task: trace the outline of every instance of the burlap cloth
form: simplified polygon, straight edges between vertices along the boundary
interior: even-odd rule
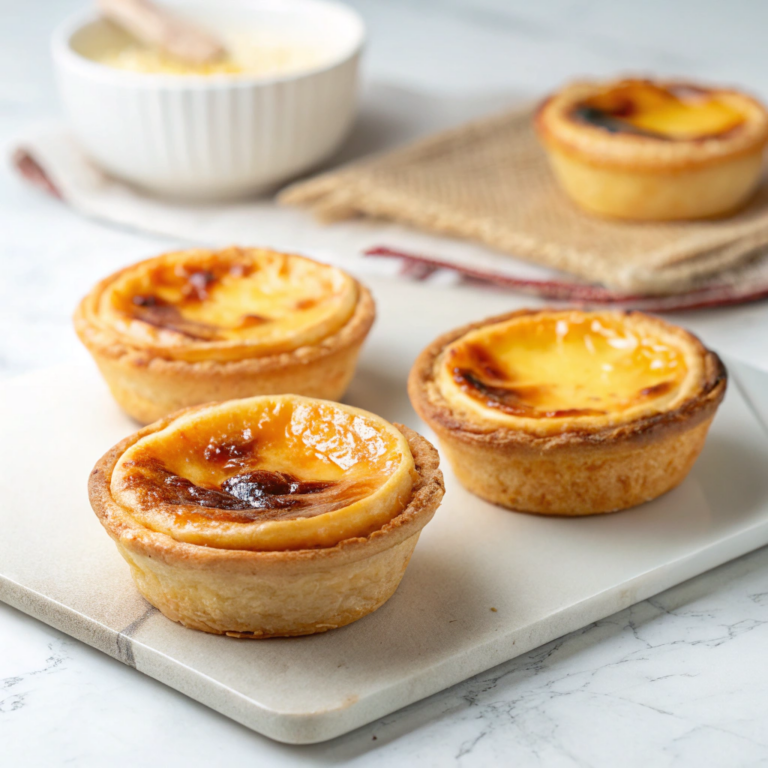
[[[768,243],[768,185],[763,184],[747,208],[727,219],[668,223],[633,223],[608,221],[587,215],[575,207],[559,189],[532,128],[531,109],[527,108],[479,120],[387,153],[363,160],[289,186],[278,196],[281,203],[310,207],[318,217],[328,222],[358,216],[393,220],[433,232],[474,240],[511,255],[571,273],[622,291],[656,295],[693,289],[705,276],[736,266]]]

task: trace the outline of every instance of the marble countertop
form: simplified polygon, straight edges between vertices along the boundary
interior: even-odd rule
[[[282,746],[250,731],[100,653],[0,603],[0,764],[15,768],[43,766],[200,766],[213,764],[302,765],[402,765],[705,766],[768,765],[768,665],[764,664],[768,629],[768,552],[765,548],[329,743],[306,747]],[[365,68],[367,80],[424,92],[452,94],[497,91],[534,95],[580,73],[659,72],[737,83],[768,99],[768,51],[763,40],[768,7],[748,0],[725,3],[682,1],[674,4],[568,0],[527,3],[515,0],[354,0],[372,30]],[[174,245],[172,241],[111,228],[81,218],[19,182],[6,165],[0,169],[0,376],[9,376],[81,355],[68,321],[73,306],[97,275]],[[72,0],[38,0],[4,9],[0,70],[11,75],[0,81],[0,140],[6,147],[33,122],[59,113],[47,56],[47,39],[53,25],[83,4]],[[768,301],[743,307],[676,316],[715,347],[768,370]]]

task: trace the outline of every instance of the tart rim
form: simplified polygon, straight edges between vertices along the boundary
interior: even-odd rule
[[[113,469],[110,493],[114,501],[141,527],[165,533],[175,540],[217,548],[263,551],[297,549],[331,546],[341,540],[363,535],[363,529],[372,533],[400,513],[411,495],[415,471],[413,458],[403,433],[382,417],[354,406],[291,394],[276,394],[220,402],[191,413],[179,413],[168,425],[140,438],[131,446],[126,447]],[[297,515],[226,522],[214,513],[208,520],[189,530],[177,525],[178,518],[199,514],[205,506],[188,501],[172,502],[161,497],[146,499],[132,489],[137,484],[154,487],[158,481],[139,470],[138,476],[133,471],[134,464],[172,458],[177,444],[188,447],[197,441],[189,436],[190,429],[196,431],[210,447],[221,418],[229,425],[245,416],[247,425],[249,418],[261,423],[279,410],[281,420],[288,414],[288,422],[282,427],[295,435],[293,416],[305,407],[313,410],[310,421],[334,420],[338,414],[345,417],[345,438],[362,419],[367,430],[375,430],[377,438],[387,441],[385,452],[377,457],[368,456],[361,459],[371,465],[371,475],[376,480],[361,497],[348,499],[339,507],[317,514]],[[335,463],[330,454],[310,443],[302,446],[307,455],[324,453],[327,463]],[[301,430],[302,435],[319,436],[310,422]],[[200,466],[193,455],[181,462],[194,469]],[[308,536],[314,541],[311,545],[299,546]],[[257,428],[254,441],[260,444],[260,434]]]
[[[693,344],[703,359],[703,379],[692,393],[674,408],[638,417],[624,423],[587,430],[572,429],[548,435],[537,435],[521,426],[516,428],[499,425],[494,428],[457,413],[437,389],[435,373],[436,361],[447,346],[472,331],[519,317],[563,311],[562,309],[545,307],[540,309],[523,309],[473,322],[447,332],[430,343],[418,356],[411,370],[408,381],[408,391],[411,402],[420,417],[439,433],[444,430],[463,443],[519,451],[526,448],[535,453],[554,450],[597,449],[610,445],[636,445],[649,442],[662,432],[669,434],[670,429],[683,430],[696,425],[712,415],[722,401],[727,384],[727,370],[718,355],[705,347],[697,337],[684,329],[648,314],[634,310],[614,312],[623,316],[639,315],[661,324],[670,332]]]
[[[696,169],[730,161],[761,150],[768,144],[768,110],[756,99],[739,90],[706,86],[680,79],[661,79],[627,77],[605,81],[581,80],[566,85],[540,102],[534,113],[534,126],[545,147],[561,151],[591,165],[625,170],[663,173]],[[664,141],[629,133],[613,134],[600,128],[576,122],[570,116],[570,111],[584,100],[602,91],[630,82],[648,82],[661,87],[694,88],[725,97],[729,100],[738,103],[744,116],[744,122],[730,134],[716,135],[701,139]]]
[[[307,549],[265,550],[222,549],[178,541],[167,534],[154,531],[132,521],[122,512],[123,508],[113,499],[111,492],[112,473],[119,459],[127,449],[144,437],[164,428],[180,416],[214,406],[209,403],[180,410],[141,429],[117,443],[99,459],[89,477],[88,489],[91,505],[99,521],[113,540],[127,549],[161,561],[167,565],[241,573],[257,573],[278,568],[287,575],[314,569],[324,562],[335,565],[354,562],[388,549],[418,533],[432,517],[444,495],[443,478],[436,449],[425,438],[402,424],[392,424],[404,436],[413,456],[417,477],[412,488],[410,500],[401,512],[380,528],[367,535],[344,539],[332,546]],[[115,512],[121,519],[114,519]]]
[[[354,277],[349,274],[357,289],[357,300],[352,314],[338,330],[313,344],[307,344],[291,350],[270,354],[219,360],[214,357],[205,360],[191,361],[166,357],[154,348],[125,343],[108,326],[97,323],[90,316],[90,302],[118,276],[144,262],[138,262],[110,275],[98,282],[78,304],[73,317],[76,332],[81,341],[92,354],[99,354],[116,361],[158,372],[212,376],[237,374],[241,372],[258,373],[282,369],[292,365],[313,362],[363,340],[367,335],[376,317],[375,303],[370,291]],[[286,254],[305,259],[309,258],[295,254]],[[161,257],[152,257],[149,261]]]

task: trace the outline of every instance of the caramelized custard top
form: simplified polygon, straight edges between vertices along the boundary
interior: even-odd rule
[[[312,344],[338,330],[352,316],[357,300],[357,288],[353,279],[338,269],[297,256],[255,249],[230,248],[220,252],[192,251],[169,254],[137,265],[121,273],[105,291],[101,303],[101,315],[108,318],[114,328],[138,341],[162,347],[185,347],[246,345],[251,352],[264,353],[287,351],[303,344]]]
[[[608,313],[562,312],[526,315],[472,332],[448,347],[443,357],[443,380],[479,406],[504,415],[533,419],[604,417],[613,418],[640,406],[648,408],[660,407],[675,397],[687,373],[686,360],[681,350],[622,321],[622,315]]]
[[[576,105],[570,114],[573,120],[614,133],[628,133],[667,141],[698,140],[724,135],[736,129],[745,122],[745,115],[730,103],[709,90],[687,85],[663,87],[648,81],[636,80],[626,80]]]
[[[402,488],[410,489],[413,461],[403,436],[391,426],[370,414],[333,403],[292,396],[257,397],[210,407],[209,414],[185,416],[163,429],[140,440],[125,452],[114,470],[111,492],[150,528],[167,532],[203,532],[206,545],[218,546],[215,533],[221,525],[304,521],[341,510],[383,494],[389,481],[404,472]],[[390,505],[394,515],[402,508],[402,493],[384,494],[383,506]]]
[[[347,506],[364,498],[374,489],[370,482],[305,481],[287,472],[263,469],[232,475],[221,481],[200,485],[169,470],[155,457],[132,460],[124,488],[137,487],[144,503],[177,507],[174,513],[178,521],[207,520],[242,523],[267,520],[284,520],[316,516]]]

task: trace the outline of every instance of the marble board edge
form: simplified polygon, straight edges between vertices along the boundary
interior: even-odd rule
[[[761,522],[718,542],[716,546],[708,545],[614,587],[590,595],[541,621],[528,625],[429,667],[398,686],[384,687],[368,697],[332,709],[303,713],[291,713],[269,710],[235,690],[172,658],[131,636],[132,627],[117,630],[29,587],[25,587],[9,577],[0,575],[0,600],[25,613],[99,650],[253,730],[278,741],[293,744],[317,743],[337,737],[550,642],[589,625],[768,543],[768,524]],[[746,382],[768,382],[768,373],[740,361],[727,359],[736,389],[768,436],[768,425],[764,418],[768,413],[768,393]],[[14,377],[17,384],[22,377]]]

